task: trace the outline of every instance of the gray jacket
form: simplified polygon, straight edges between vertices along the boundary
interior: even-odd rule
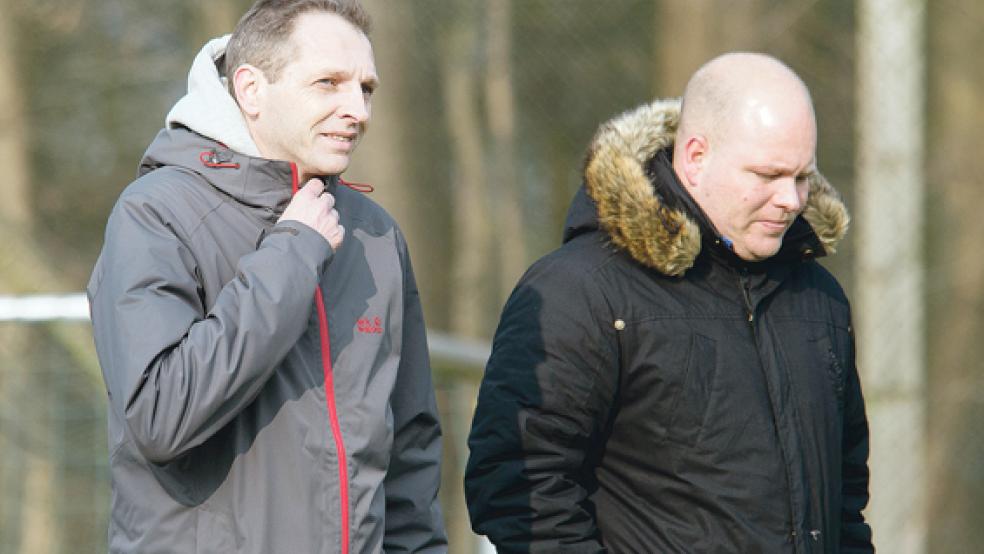
[[[318,233],[297,222],[276,223],[297,184],[293,164],[243,155],[177,124],[160,133],[141,162],[140,177],[123,192],[109,219],[104,246],[88,286],[95,340],[109,396],[109,440],[113,487],[110,550],[114,552],[445,552],[446,540],[437,496],[441,447],[422,313],[404,238],[392,219],[370,199],[328,178],[347,237],[336,253]]]

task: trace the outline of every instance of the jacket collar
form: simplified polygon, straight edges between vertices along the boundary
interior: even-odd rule
[[[284,210],[292,197],[295,178],[292,163],[249,156],[236,152],[222,144],[182,127],[161,130],[142,158],[138,171],[141,176],[160,167],[171,166],[185,169],[200,175],[213,186],[242,204],[269,209],[268,218],[275,220]],[[328,192],[335,194],[339,180],[337,176],[323,176]]]
[[[679,118],[680,99],[656,101],[620,115],[600,126],[587,152],[584,174],[584,187],[572,205],[565,231],[565,241],[590,228],[599,227],[607,233],[612,243],[628,252],[637,262],[670,276],[681,276],[691,267],[702,250],[730,264],[744,264],[722,244],[713,226],[679,183],[668,162],[667,152],[672,149]],[[820,173],[810,178],[810,191],[806,208],[786,234],[780,252],[769,261],[807,259],[831,253],[846,233],[850,219],[847,211],[837,192]]]

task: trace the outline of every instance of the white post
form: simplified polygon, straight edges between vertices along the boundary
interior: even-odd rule
[[[927,538],[924,280],[924,125],[925,57],[924,40],[925,0],[863,0],[858,4],[857,145],[857,300],[854,311],[858,340],[858,362],[865,392],[871,431],[871,502],[866,515],[872,527],[877,551],[904,554],[925,552]]]

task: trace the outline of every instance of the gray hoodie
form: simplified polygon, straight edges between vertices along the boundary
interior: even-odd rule
[[[189,77],[189,94],[179,102],[140,163],[139,176],[121,195],[108,221],[104,246],[88,286],[95,340],[109,396],[109,441],[113,491],[109,539],[111,552],[254,552],[258,553],[445,552],[447,543],[437,497],[441,444],[421,309],[404,237],[394,222],[377,204],[331,177],[325,178],[347,233],[337,252],[315,231],[297,222],[276,223],[298,183],[294,164],[261,159],[215,65],[227,39],[211,41],[197,58]]]

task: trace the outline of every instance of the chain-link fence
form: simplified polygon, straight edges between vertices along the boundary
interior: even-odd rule
[[[83,295],[65,295],[57,297],[0,297],[0,441],[0,553],[70,553],[106,551],[110,489],[106,429],[106,393],[99,375],[91,372],[95,359],[82,363],[60,347],[56,334],[70,334],[89,339],[90,332]],[[488,543],[470,533],[465,515],[460,481],[467,454],[464,447],[477,386],[489,347],[481,342],[457,339],[432,331],[429,338],[438,405],[445,437],[444,470],[441,500],[447,514],[448,529],[459,552],[481,552]]]
[[[105,393],[98,376],[86,373],[72,356],[59,347],[54,332],[88,335],[88,325],[77,323],[30,324],[5,322],[0,325],[0,431],[0,552],[22,553],[35,552],[104,552],[109,506],[109,482],[106,432]]]

